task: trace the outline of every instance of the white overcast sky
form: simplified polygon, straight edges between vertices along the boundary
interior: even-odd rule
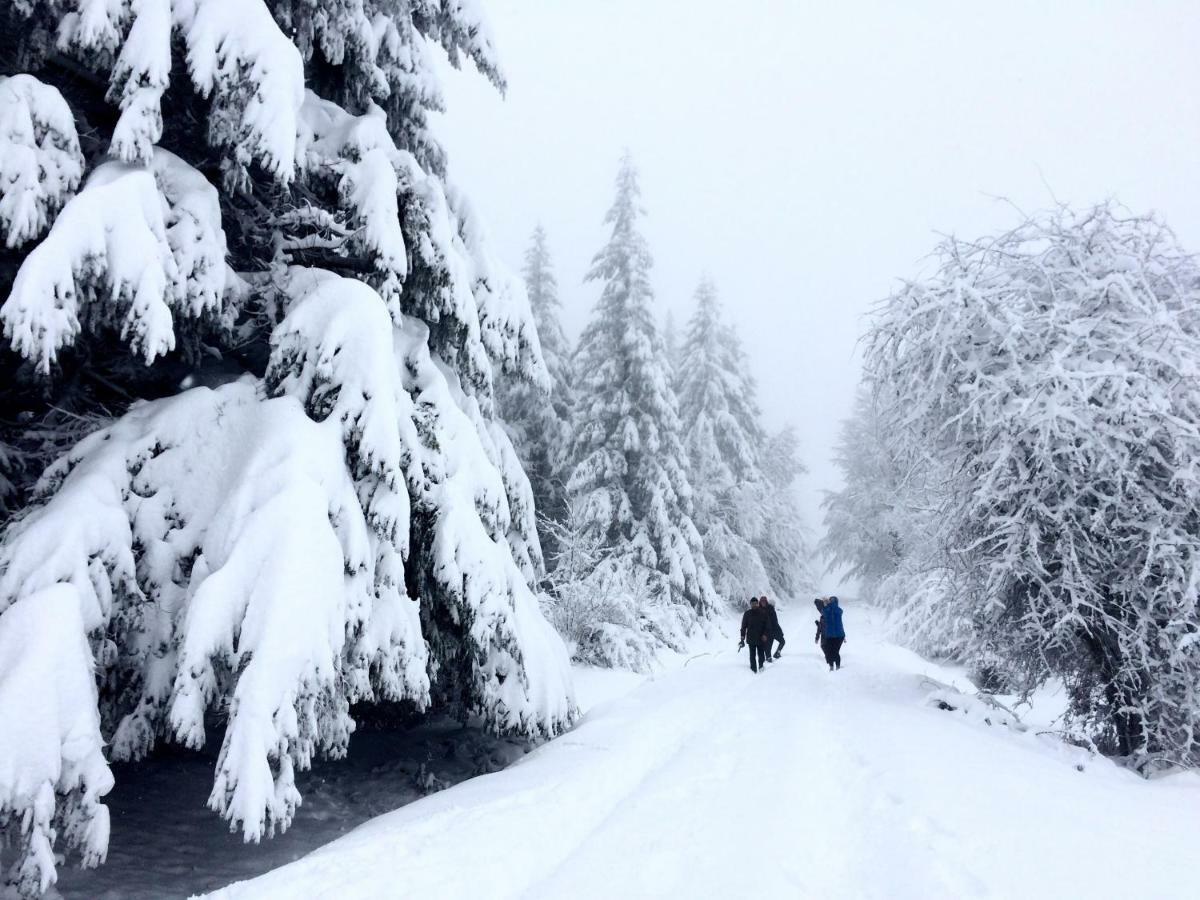
[[[599,292],[581,279],[601,244],[618,157],[628,146],[640,168],[659,313],[672,309],[682,324],[701,274],[710,273],[746,344],[769,426],[796,425],[810,474],[801,488],[811,527],[818,533],[820,492],[840,484],[830,453],[858,380],[857,342],[866,310],[904,277],[916,274],[941,232],[973,236],[1013,224],[1014,213],[997,195],[1032,210],[1059,200],[1083,206],[1113,196],[1135,212],[1158,210],[1190,250],[1200,250],[1200,2],[854,2],[770,0],[490,0],[486,5],[510,87],[503,99],[471,68],[446,79],[447,114],[438,126],[450,154],[451,178],[471,195],[506,261],[517,268],[535,223],[546,226],[556,265],[568,334],[577,336]]]

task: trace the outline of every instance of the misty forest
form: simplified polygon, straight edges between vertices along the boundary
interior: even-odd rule
[[[918,233],[926,254],[863,303],[838,438],[827,448],[774,397],[825,392],[747,338],[775,309],[828,302],[781,283],[771,297],[730,273],[765,261],[684,253],[687,285],[659,277],[655,197],[632,125],[585,190],[607,201],[578,212],[594,243],[576,247],[532,208],[517,234],[491,222],[438,128],[451,109],[450,77],[518,95],[483,0],[9,0],[0,18],[0,897],[724,897],[744,894],[749,835],[762,828],[762,888],[781,897],[1191,896],[1200,778],[1200,263],[1157,208],[1127,208],[1119,194],[1004,208],[999,228]],[[1086,860],[1104,854],[1138,863],[1099,871]],[[828,461],[837,478],[813,483],[812,467]]]

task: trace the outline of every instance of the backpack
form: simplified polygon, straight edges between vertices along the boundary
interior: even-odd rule
[[[840,606],[834,605],[828,605],[824,611],[824,636],[827,638],[844,638],[845,636],[842,619],[842,610]]]

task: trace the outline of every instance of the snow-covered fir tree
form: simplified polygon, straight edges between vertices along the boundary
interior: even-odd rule
[[[949,239],[938,248],[936,273],[904,286],[881,310],[868,336],[866,370],[888,467],[848,466],[847,474],[868,482],[846,487],[867,496],[893,489],[907,529],[895,575],[880,584],[878,595],[933,623],[932,631],[970,663],[1004,660],[1008,675],[1030,686],[1053,674],[1064,679],[1071,699],[1068,724],[1082,738],[1144,770],[1160,761],[1195,764],[1200,758],[1200,609],[1197,598],[1200,518],[1200,268],[1161,222],[1104,205],[1077,213],[1063,208],[1028,220],[1007,234],[971,243]],[[876,568],[877,542],[867,541],[861,566]]]
[[[742,603],[745,594],[758,594],[768,589],[768,576],[757,551],[748,539],[761,529],[759,501],[765,491],[759,464],[764,439],[752,382],[733,329],[722,321],[716,288],[706,277],[695,292],[695,305],[680,352],[677,382],[684,442],[689,458],[694,500],[694,519],[704,541],[706,555],[717,591],[729,602]]]
[[[826,529],[820,548],[831,562],[859,581],[862,599],[871,601],[882,580],[895,572],[905,554],[905,541],[912,534],[900,504],[907,499],[898,464],[891,454],[889,436],[883,431],[876,399],[867,389],[859,388],[852,414],[843,424],[835,450],[834,461],[842,473],[844,487],[839,491],[827,493],[822,502]]]
[[[716,588],[727,601],[740,605],[747,595],[769,591],[776,596],[791,599],[812,586],[807,537],[793,485],[804,469],[797,456],[797,443],[790,429],[768,438],[762,423],[755,382],[735,327],[723,320],[715,286],[706,278],[699,285],[680,356],[677,381],[685,446],[688,452],[694,496],[694,518],[704,540],[706,555]]]
[[[576,383],[568,489],[584,534],[609,550],[616,565],[658,574],[658,590],[676,604],[686,604],[698,618],[712,613],[716,598],[703,551],[703,543],[691,517],[692,497],[686,453],[681,442],[677,402],[652,308],[651,255],[637,225],[641,210],[637,172],[628,154],[622,160],[616,182],[616,198],[604,221],[612,228],[608,244],[596,254],[587,278],[601,284],[601,295],[577,348],[574,364]]]
[[[762,478],[750,493],[753,525],[749,539],[764,567],[770,584],[778,597],[794,598],[812,591],[817,581],[811,565],[812,553],[808,529],[795,491],[798,480],[808,471],[799,456],[799,442],[793,426],[789,425],[767,436],[761,456]]]
[[[669,370],[678,394],[678,377],[680,365],[680,345],[678,333],[678,329],[673,311],[668,309],[664,320],[663,333],[664,346]]]
[[[531,488],[493,411],[493,370],[548,385],[525,288],[498,263],[471,205],[445,181],[446,160],[425,119],[442,104],[431,57],[437,47],[503,85],[486,24],[474,3],[316,0],[19,0],[0,9],[0,319],[12,350],[1,354],[5,431],[0,436],[4,499],[14,513],[0,543],[0,858],[6,882],[34,895],[53,883],[58,854],[97,864],[107,852],[109,761],[141,759],[163,741],[221,744],[209,805],[252,841],[287,828],[300,801],[294,776],[317,756],[345,754],[356,703],[386,701],[480,715],[498,730],[553,735],[574,717],[566,654],[529,589],[540,562]]]
[[[525,255],[523,274],[550,382],[549,394],[525,378],[502,379],[499,392],[500,412],[531,485],[538,515],[542,521],[539,531],[542,548],[548,562],[557,556],[556,530],[549,524],[564,522],[568,516],[563,466],[568,443],[573,394],[571,374],[571,347],[560,322],[558,287],[544,229],[538,225]]]

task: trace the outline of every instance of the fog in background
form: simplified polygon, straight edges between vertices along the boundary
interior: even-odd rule
[[[654,281],[660,314],[673,310],[682,334],[698,279],[710,273],[749,353],[768,426],[796,425],[810,472],[800,488],[814,537],[820,536],[820,492],[840,486],[831,456],[840,421],[848,414],[859,375],[858,339],[868,310],[903,278],[917,275],[939,232],[973,237],[1017,222],[1012,204],[1031,211],[1060,201],[1082,206],[1115,196],[1134,212],[1159,210],[1189,249],[1200,250],[1200,11],[1194,2],[813,3],[779,0],[490,0],[486,5],[510,86],[503,100],[473,69],[448,77],[441,133],[449,151],[451,178],[471,196],[510,266],[518,268],[534,224],[544,224],[554,256],[569,337],[577,337],[600,290],[582,279],[592,256],[602,245],[619,155],[628,146],[642,172],[646,233],[655,257]]]

